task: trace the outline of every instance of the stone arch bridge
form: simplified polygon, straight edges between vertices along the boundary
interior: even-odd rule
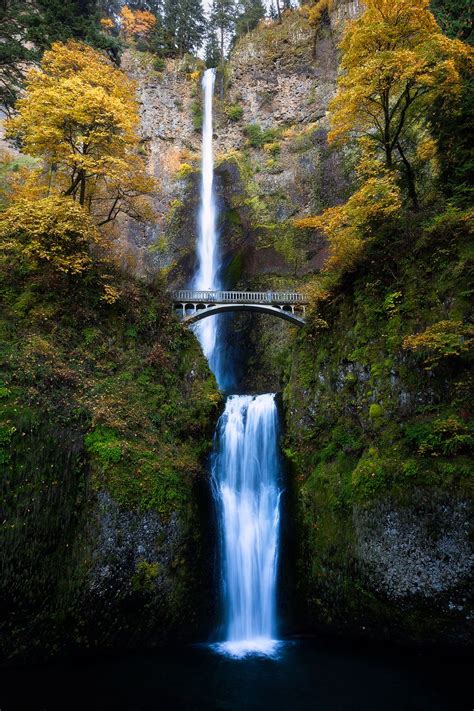
[[[305,322],[306,308],[308,301],[307,296],[298,292],[258,292],[236,291],[220,291],[179,290],[171,292],[173,308],[180,316],[183,323],[192,324],[212,315],[236,311],[247,311],[267,314],[287,321],[297,326],[303,326]]]

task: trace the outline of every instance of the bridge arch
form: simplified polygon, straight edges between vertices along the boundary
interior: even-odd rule
[[[301,327],[305,325],[304,319],[296,313],[268,304],[253,304],[229,303],[227,304],[219,304],[198,309],[190,315],[186,315],[182,320],[182,323],[189,324],[195,323],[210,316],[225,313],[238,311],[243,312],[253,312],[262,313],[285,320],[297,326]]]

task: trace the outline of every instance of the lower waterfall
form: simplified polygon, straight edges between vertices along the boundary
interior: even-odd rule
[[[224,607],[224,641],[218,645],[219,649],[233,656],[243,656],[253,653],[271,654],[277,646],[276,635],[276,583],[280,513],[280,481],[281,471],[278,444],[278,414],[273,393],[258,396],[234,395],[227,399],[225,410],[219,422],[212,472],[215,499],[219,518],[219,537],[222,596]]]

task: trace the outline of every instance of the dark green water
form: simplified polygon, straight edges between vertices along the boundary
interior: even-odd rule
[[[346,711],[473,711],[474,701],[468,660],[446,656],[436,657],[413,653],[391,652],[382,648],[368,650],[357,646],[332,642],[299,642],[285,644],[278,659],[253,658],[234,660],[220,656],[205,646],[193,646],[154,653],[104,658],[92,658],[66,663],[0,671],[0,711],[29,711],[122,710],[133,711],[169,709],[196,711]]]

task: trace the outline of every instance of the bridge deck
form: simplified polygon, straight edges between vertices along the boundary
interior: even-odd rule
[[[308,304],[308,299],[306,295],[296,292],[258,292],[236,291],[224,291],[178,290],[171,293],[173,301],[180,304],[187,303],[196,304],[200,303],[211,304],[225,304],[229,303],[240,304],[264,304],[293,305],[295,304],[304,305]]]

